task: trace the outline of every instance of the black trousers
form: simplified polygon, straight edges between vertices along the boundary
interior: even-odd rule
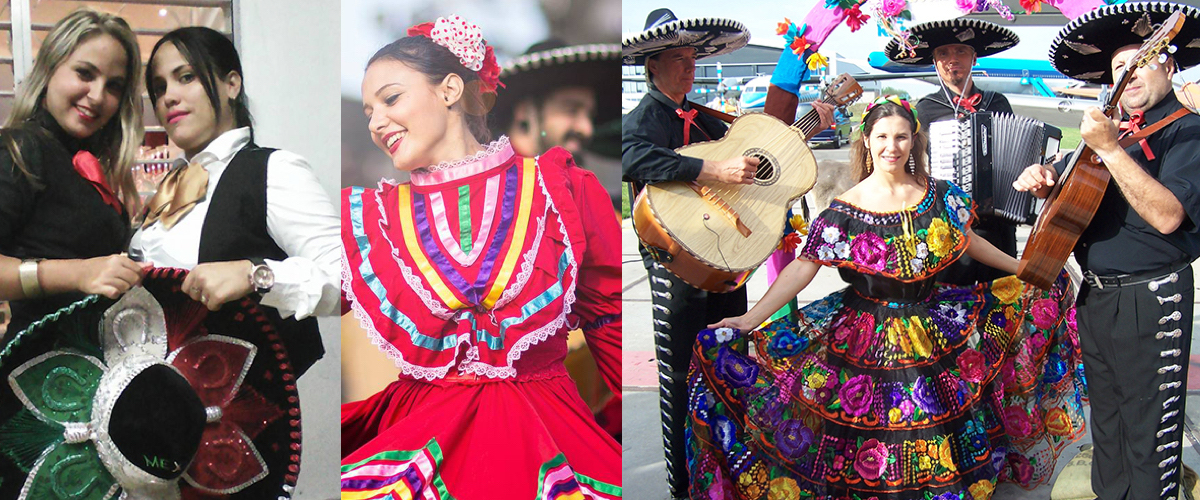
[[[1162,277],[1148,283],[1100,288],[1084,283],[1077,300],[1077,318],[1091,405],[1092,434],[1095,448],[1092,472],[1092,488],[1100,500],[1183,499],[1181,454],[1183,445],[1184,409],[1193,316],[1193,274],[1190,265],[1178,270],[1164,269]]]
[[[747,296],[745,287],[730,293],[712,293],[692,287],[643,253],[643,259],[647,266],[652,297],[653,318],[660,390],[660,410],[662,418],[663,440],[670,489],[673,497],[685,497],[688,493],[688,479],[685,432],[688,396],[687,377],[693,345],[700,330],[724,318],[742,315],[747,311]]]

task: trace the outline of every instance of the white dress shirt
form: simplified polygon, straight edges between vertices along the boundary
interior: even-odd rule
[[[267,226],[269,235],[288,256],[284,261],[265,260],[275,275],[274,287],[260,300],[262,304],[276,308],[283,317],[295,316],[298,320],[313,315],[333,315],[338,312],[340,287],[340,221],[337,209],[316,178],[309,164],[301,156],[278,149],[269,156],[266,177]],[[201,233],[213,193],[233,156],[250,142],[250,128],[244,127],[223,133],[192,159],[180,158],[176,169],[190,162],[201,162],[209,174],[207,194],[169,230],[158,222],[137,231],[132,238],[131,248],[141,251],[144,259],[159,267],[193,268],[197,265]]]

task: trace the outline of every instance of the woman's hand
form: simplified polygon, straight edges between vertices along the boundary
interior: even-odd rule
[[[135,262],[123,254],[118,254],[76,261],[78,264],[63,271],[68,271],[76,276],[75,288],[83,293],[101,295],[114,300],[140,283],[147,270],[153,264]],[[53,266],[55,261],[46,261],[42,265],[49,264]]]
[[[243,298],[250,294],[253,290],[250,280],[250,273],[253,266],[252,262],[248,260],[207,263],[200,264],[193,268],[183,282],[182,289],[189,297],[205,305],[210,311],[217,311],[224,303]]]
[[[723,328],[734,328],[741,332],[748,332],[757,328],[758,324],[750,321],[746,315],[736,317],[726,318],[715,324],[708,325],[708,328],[712,329]]]

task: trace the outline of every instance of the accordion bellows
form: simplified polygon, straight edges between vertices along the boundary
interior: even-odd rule
[[[1029,118],[1005,113],[978,112],[958,120],[939,121],[930,125],[930,172],[933,177],[956,183],[976,201],[978,214],[982,216],[995,216],[1020,224],[1031,224],[1036,220],[1035,199],[1030,192],[1017,192],[1011,185],[1028,166],[1045,162],[1057,152],[1062,133],[1058,128]]]

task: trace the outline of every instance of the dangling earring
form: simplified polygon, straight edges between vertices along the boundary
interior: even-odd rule
[[[868,175],[873,172],[873,161],[869,152],[865,160],[865,170]]]
[[[910,174],[916,176],[916,171],[915,160],[914,156],[911,151],[907,163],[907,169]]]

